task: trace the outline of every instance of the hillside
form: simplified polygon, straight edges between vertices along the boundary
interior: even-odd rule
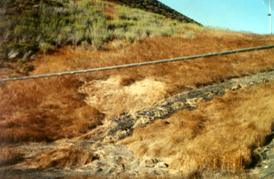
[[[0,15],[1,19],[0,28],[2,32],[0,36],[1,43],[0,48],[0,59],[11,59],[20,58],[24,61],[30,58],[40,52],[44,53],[51,52],[65,45],[91,45],[97,49],[103,49],[106,43],[116,40],[125,40],[131,42],[147,37],[152,36],[172,35],[184,27],[175,19],[179,19],[185,22],[194,23],[194,21],[161,4],[156,1],[147,1],[150,3],[140,4],[138,0],[133,3],[126,1],[122,4],[131,4],[137,7],[141,6],[155,13],[151,13],[141,10],[128,8],[114,3],[109,3],[104,1],[86,0],[75,1],[61,0],[49,0],[45,1],[41,0],[29,0],[23,1],[19,0],[1,1]],[[167,20],[165,16],[171,17]]]
[[[192,23],[199,24],[199,23],[192,19],[178,12],[162,3],[157,0],[107,0],[111,2],[116,2],[118,3],[127,5],[131,7],[142,9],[155,13],[160,14],[172,19],[176,19],[183,22],[188,23]]]
[[[129,178],[251,178],[273,177],[273,145],[274,103],[274,49],[199,59],[194,60],[75,75],[4,83],[0,84],[0,178],[106,178],[111,176]],[[15,52],[19,45],[25,49],[27,43],[37,48],[36,53],[31,53],[31,59],[23,60],[20,56],[0,61],[0,78],[11,76],[21,76],[133,63],[242,48],[272,44],[274,40],[272,36],[243,33],[203,27],[196,24],[180,22],[161,15],[119,4],[99,1],[81,0],[68,4],[47,4],[45,12],[56,10],[65,16],[60,15],[60,25],[47,25],[53,19],[49,14],[47,19],[42,12],[40,21],[30,21],[32,26],[26,26],[18,19],[19,30],[14,31],[18,35],[28,31],[24,40],[10,36],[11,41],[5,41],[4,47]],[[38,24],[43,36],[29,29]],[[43,4],[58,1],[43,1]],[[64,9],[74,9],[73,13]],[[63,22],[63,17],[70,18]],[[85,25],[90,21],[92,25]]]

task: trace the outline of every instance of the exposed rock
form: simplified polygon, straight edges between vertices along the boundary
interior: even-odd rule
[[[274,136],[274,132],[273,130],[272,135],[270,135],[270,143],[269,143],[263,147],[256,150],[256,153],[259,158],[257,159],[258,161],[255,168],[251,170],[251,173],[255,175],[255,176],[259,176],[261,178],[274,178],[274,142],[273,138]],[[256,162],[255,160],[254,162]]]

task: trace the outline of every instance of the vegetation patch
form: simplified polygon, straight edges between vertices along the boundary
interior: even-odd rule
[[[137,40],[152,36],[169,36],[175,34],[184,24],[178,21],[165,18],[164,16],[147,12],[142,10],[129,8],[111,3],[100,1],[81,0],[77,1],[59,0],[55,1],[49,0],[29,0],[25,1],[17,0],[10,0],[5,2],[1,2],[1,22],[0,27],[3,32],[0,38],[1,43],[0,52],[2,59],[11,59],[19,57],[26,60],[37,52],[48,53],[53,51],[57,48],[66,45],[88,45],[101,50],[107,42],[114,40],[125,40],[129,42],[133,42]]]
[[[94,34],[100,30],[97,29],[103,29],[105,25],[106,17],[99,11],[103,8],[103,4],[98,3],[94,3],[91,1],[83,0],[78,2],[74,2],[66,0],[49,1],[37,0],[36,1],[28,0],[23,2],[16,0],[10,0],[2,5],[4,13],[5,23],[7,26],[4,30],[2,41],[3,39],[2,48],[3,56],[11,58],[20,57],[26,58],[40,50],[45,53],[51,51],[60,46],[67,44],[79,44],[84,41],[86,41],[99,47],[103,42],[107,40],[107,34],[103,32],[96,35],[96,40]]]

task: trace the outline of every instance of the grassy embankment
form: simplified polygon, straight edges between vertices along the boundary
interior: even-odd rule
[[[1,125],[1,141],[12,142],[28,140],[53,140],[64,137],[72,137],[88,131],[93,126],[101,124],[101,113],[106,113],[110,116],[117,115],[124,111],[136,110],[154,103],[168,96],[184,90],[224,80],[228,78],[235,77],[273,68],[274,63],[272,59],[273,50],[268,51],[205,59],[189,62],[174,63],[108,72],[80,76],[12,83],[1,87],[0,91],[1,99],[0,103]],[[148,22],[142,25],[137,25],[143,30],[147,27],[151,30],[149,19],[159,17],[159,21],[163,23],[166,21],[171,22],[174,26],[167,25],[166,29],[175,29],[179,26],[183,26],[171,37],[161,36],[150,37],[132,44],[122,43],[124,47],[116,46],[117,40],[107,44],[108,51],[92,51],[82,47],[72,48],[68,46],[51,55],[40,55],[38,59],[31,64],[35,66],[34,73],[41,73],[88,67],[104,66],[122,63],[127,63],[139,61],[173,57],[229,49],[266,44],[271,42],[269,37],[249,34],[227,32],[201,28],[194,25],[187,25],[168,20],[160,16],[130,8],[115,6],[116,11],[115,15],[119,17],[117,21],[113,19],[112,23],[119,27],[120,18],[125,19],[125,15],[129,16],[128,20],[121,21],[126,24],[132,21],[136,23]],[[156,94],[146,98],[142,98],[156,88],[161,86]],[[129,86],[136,89],[140,86],[143,90],[128,94]],[[83,83],[89,81],[85,86],[80,94],[78,89]],[[95,121],[82,118],[84,114],[92,117]],[[95,109],[90,110],[84,99]],[[73,107],[75,114],[69,114]],[[151,84],[147,90],[146,82]],[[156,27],[154,33],[160,31]],[[83,123],[75,122],[82,119]],[[131,34],[139,36],[138,32]],[[129,25],[128,29],[135,28]],[[81,93],[86,93],[86,98]],[[128,34],[133,30],[128,30]],[[111,108],[115,104],[116,108]],[[88,113],[96,114],[94,116]],[[124,103],[118,102],[122,100]]]
[[[132,9],[101,1],[94,1],[82,0],[77,2],[64,0],[52,1],[42,1],[38,0],[34,1],[20,1],[10,0],[6,2],[1,2],[1,8],[3,12],[1,16],[1,29],[4,33],[1,33],[1,56],[4,58],[11,58],[22,57],[26,60],[34,54],[40,51],[46,53],[54,50],[65,45],[76,45],[91,46],[97,49],[102,49],[107,42],[115,40],[124,40],[131,42],[147,37],[154,36],[169,36],[177,32],[183,25],[174,20],[168,19],[161,15],[151,13],[136,9]]]
[[[55,65],[47,64],[41,65],[52,70],[63,70],[83,67],[94,62],[100,64],[100,60],[96,61],[88,59],[80,55],[93,55],[88,53],[111,53],[113,48],[122,50],[124,45],[125,46],[135,41],[149,37],[156,37],[163,36],[167,37],[188,29],[200,30],[201,28],[196,25],[180,23],[180,22],[166,18],[160,15],[109,3],[97,2],[83,0],[75,2],[57,1],[60,3],[50,5],[42,3],[36,6],[40,10],[38,19],[34,18],[33,12],[25,9],[21,11],[22,19],[17,19],[10,11],[10,15],[15,18],[13,22],[18,24],[4,33],[10,34],[13,31],[16,35],[8,36],[10,39],[4,43],[6,49],[14,52],[18,50],[22,55],[33,48],[44,52],[45,54],[40,54],[37,60],[29,63],[36,69],[34,73],[46,71],[39,69],[39,62],[45,63],[47,60],[40,61],[39,59],[52,56],[45,53],[49,51],[61,46],[70,44],[69,48],[73,46],[83,50],[79,55],[73,54],[73,59],[67,59],[65,62],[55,57],[55,63],[64,63],[69,65],[63,68],[60,64]],[[87,131],[97,125],[101,124],[103,114],[95,109],[93,110],[84,103],[83,96],[77,90],[82,84],[78,77],[67,78],[59,78],[47,80],[41,80],[25,82],[17,82],[1,87],[0,91],[1,101],[1,115],[0,113],[1,122],[0,126],[6,130],[0,134],[1,142],[14,142],[28,140],[54,140],[59,138],[76,136]],[[22,8],[31,7],[37,4],[33,4],[23,3]],[[75,108],[75,114],[70,114],[71,108]],[[65,124],[62,131],[58,130],[61,126],[61,123]],[[57,55],[64,52],[60,51],[51,55]],[[98,51],[94,51],[94,47],[102,49]],[[65,53],[70,53],[70,50],[65,50]],[[92,120],[85,117],[86,116],[91,116]],[[109,50],[102,50],[103,46]],[[98,117],[94,118],[93,112]],[[51,15],[46,15],[52,11]],[[190,35],[187,31],[186,35]],[[57,4],[59,8],[56,9]]]
[[[274,94],[273,96],[274,87],[273,83],[266,85],[261,85],[247,89],[231,92],[222,97],[217,97],[213,100],[209,102],[200,102],[198,109],[193,111],[179,111],[167,119],[163,120],[159,120],[143,128],[139,128],[135,130],[132,136],[120,143],[127,145],[140,158],[146,157],[159,159],[169,164],[170,169],[179,170],[186,176],[202,176],[213,171],[218,172],[239,173],[243,172],[249,167],[253,165],[256,160],[254,149],[263,145],[266,141],[266,137],[272,132],[274,124]]]
[[[9,144],[27,141],[52,141],[63,138],[70,138],[84,134],[125,111],[133,112],[179,92],[204,85],[219,82],[232,77],[238,77],[274,68],[274,50],[267,51],[204,59],[188,62],[173,63],[85,75],[72,77],[57,78],[7,84],[0,87],[0,139],[2,143]],[[179,22],[167,19],[162,16],[113,4],[96,4],[103,10],[95,14],[98,22],[90,26],[90,31],[85,30],[86,20],[93,17],[86,17],[82,14],[95,13],[85,0],[73,5],[91,12],[77,15],[73,12],[74,22],[66,21],[65,26],[58,26],[58,28],[69,28],[68,32],[62,29],[62,33],[51,36],[39,41],[27,38],[21,43],[25,50],[24,42],[35,42],[35,49],[47,52],[52,48],[44,48],[42,44],[55,48],[62,47],[56,52],[48,55],[40,54],[35,62],[30,62],[35,68],[32,74],[80,68],[103,66],[187,55],[267,44],[272,42],[269,36],[262,36],[251,34],[230,32],[205,28],[190,24],[183,24]],[[272,117],[272,84],[265,87],[249,89],[227,95],[223,98],[218,98],[208,103],[204,102],[196,112],[179,112],[167,120],[172,124],[162,129],[165,123],[157,122],[146,128],[136,130],[133,136],[125,143],[139,156],[146,155],[166,158],[168,154],[174,161],[170,162],[172,167],[189,173],[202,170],[206,167],[210,167],[214,169],[223,169],[241,171],[251,158],[251,152],[256,146],[261,145],[269,132],[273,121]],[[153,139],[157,141],[160,136],[170,143],[163,148],[156,143],[154,147],[142,145]],[[11,49],[16,52],[17,46],[13,48],[13,44],[21,44],[20,40],[11,40]],[[5,149],[2,156],[9,160],[13,159]],[[169,136],[169,132],[174,130],[185,131],[180,133]],[[162,135],[153,135],[158,128],[164,131]],[[22,56],[32,48],[19,52]],[[135,143],[141,136],[145,142]],[[91,46],[102,50],[90,50]],[[252,115],[255,111],[262,111],[257,115]],[[56,32],[53,27],[49,32]],[[19,30],[19,34],[24,31]],[[102,31],[107,33],[97,33]]]

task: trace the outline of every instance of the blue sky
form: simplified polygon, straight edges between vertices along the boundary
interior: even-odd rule
[[[219,27],[232,30],[239,31],[244,31],[265,34],[269,33],[269,20],[267,16],[268,12],[268,7],[264,4],[263,0],[159,0],[162,2],[185,15],[196,20],[206,26]]]

